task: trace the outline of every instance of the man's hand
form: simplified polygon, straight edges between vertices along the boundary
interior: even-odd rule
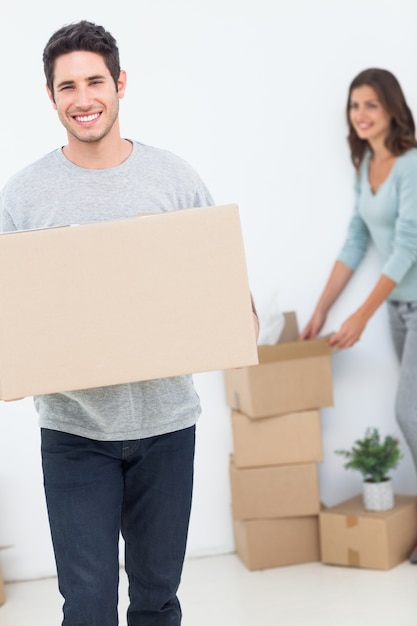
[[[253,313],[253,317],[255,330],[256,342],[258,341],[259,335],[260,326],[259,325],[259,321],[256,313],[254,311]]]
[[[255,330],[256,342],[258,341],[259,335],[259,319],[254,301],[252,294],[250,295],[251,299],[251,303],[253,315],[254,324]]]

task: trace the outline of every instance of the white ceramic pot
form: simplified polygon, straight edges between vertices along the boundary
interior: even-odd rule
[[[365,510],[372,511],[383,511],[391,509],[394,507],[394,495],[392,482],[389,478],[378,483],[366,481],[363,482],[363,501]]]

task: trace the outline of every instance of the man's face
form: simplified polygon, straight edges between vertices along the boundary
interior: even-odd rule
[[[48,88],[48,94],[58,114],[60,120],[67,131],[69,139],[73,138],[78,141],[87,143],[98,142],[111,133],[118,119],[119,99],[124,96],[125,84],[125,74],[122,70],[119,79],[117,92],[114,81],[101,55],[92,52],[82,51],[75,51],[58,57],[55,62],[54,70],[53,95]]]

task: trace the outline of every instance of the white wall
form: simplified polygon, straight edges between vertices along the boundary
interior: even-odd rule
[[[64,142],[66,137],[45,95],[41,59],[43,47],[51,33],[62,24],[85,18],[104,24],[118,39],[123,67],[128,71],[128,88],[121,113],[123,135],[171,150],[186,158],[201,174],[218,203],[237,202],[240,206],[251,287],[260,308],[276,291],[282,310],[297,310],[301,327],[305,324],[341,243],[352,206],[352,170],[347,149],[344,110],[348,84],[356,73],[368,66],[386,67],[397,75],[417,117],[416,39],[417,7],[415,0],[293,0],[286,2],[275,0],[143,0],[105,4],[97,1],[63,3],[23,1],[0,8],[0,49],[2,88],[0,124],[1,150],[0,187],[16,170]],[[379,310],[357,347],[333,356],[335,405],[322,411],[324,462],[320,465],[321,497],[328,506],[360,490],[360,477],[345,471],[334,450],[348,445],[371,425],[399,435],[392,412],[397,369],[388,334],[385,308]],[[31,578],[55,573],[42,488],[37,419],[30,398],[17,403],[0,405],[0,544],[13,546],[1,554],[4,573],[8,580]],[[189,556],[233,551],[227,462],[232,446],[228,409],[224,402],[221,372],[197,375],[195,381],[205,409],[198,427],[195,494],[188,549]],[[334,330],[361,301],[378,274],[378,262],[372,252],[331,314],[324,330]],[[397,492],[416,493],[415,475],[407,449],[404,460],[394,475]]]

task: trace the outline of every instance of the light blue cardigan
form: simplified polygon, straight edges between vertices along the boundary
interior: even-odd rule
[[[389,300],[408,301],[417,301],[417,149],[414,148],[397,158],[389,175],[374,195],[369,182],[368,173],[370,154],[366,154],[359,172],[355,177],[355,188],[356,200],[353,215],[350,222],[346,239],[338,259],[354,270],[357,268],[364,256],[370,242],[372,241],[382,261],[382,273],[398,284],[389,296]]]

